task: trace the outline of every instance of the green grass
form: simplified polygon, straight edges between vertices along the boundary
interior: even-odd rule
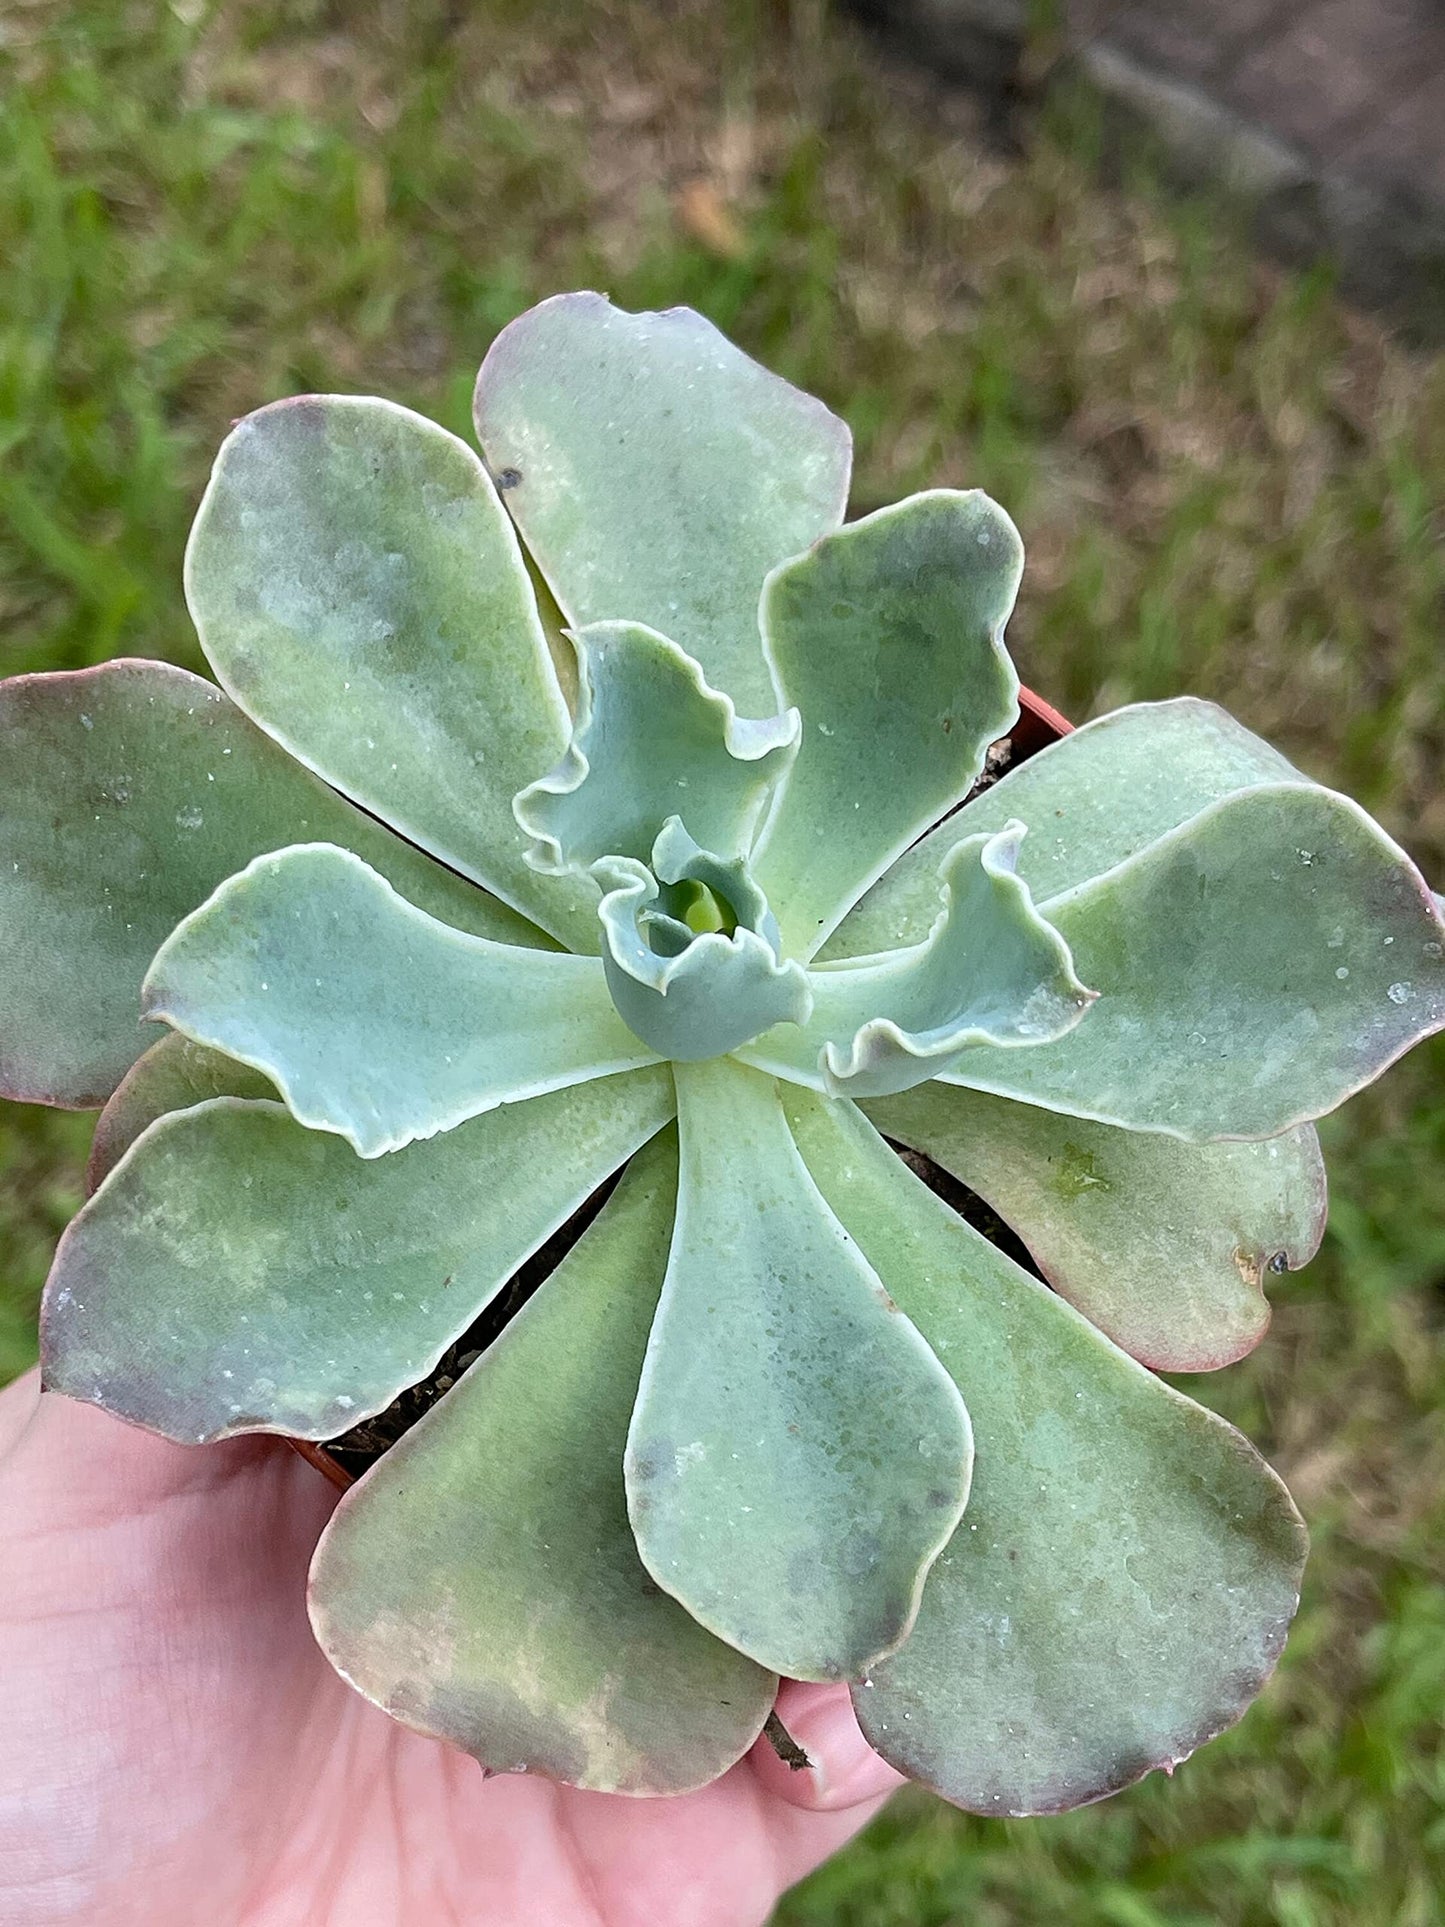
[[[0,336],[0,644],[6,672],[85,663],[123,650],[197,660],[178,585],[182,544],[210,456],[231,417],[288,390],[324,388],[386,392],[465,432],[470,377],[492,333],[526,303],[561,286],[601,285],[627,306],[693,302],[772,365],[823,394],[856,428],[861,507],[930,483],[981,483],[1023,526],[1031,563],[1012,637],[1025,677],[1079,717],[1130,698],[1191,690],[1218,697],[1312,772],[1357,793],[1439,878],[1445,875],[1445,659],[1440,651],[1445,364],[1410,355],[1334,301],[1326,274],[1288,278],[1252,260],[1223,209],[1166,201],[1136,167],[1106,191],[1087,102],[1055,103],[1017,156],[988,151],[968,107],[895,73],[811,2],[604,4],[161,5],[74,0],[9,10],[0,43],[0,254],[9,269]],[[1291,1479],[1317,1533],[1306,1599],[1281,1674],[1240,1728],[1165,1779],[1060,1821],[999,1824],[908,1800],[783,1905],[778,1927],[1207,1927],[1430,1927],[1445,1889],[1445,1569],[1445,1298],[1445,1050],[1419,1052],[1327,1128],[1336,1202],[1326,1251],[1306,1275],[1280,1283],[1275,1330],[1251,1361],[1190,1388],[1248,1429]],[[77,1198],[86,1122],[12,1107],[0,1113],[0,1373],[32,1357],[34,1301],[50,1245]]]

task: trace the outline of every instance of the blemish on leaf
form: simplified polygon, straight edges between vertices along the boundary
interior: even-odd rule
[[[676,1449],[669,1440],[654,1438],[641,1445],[632,1456],[630,1468],[633,1481],[651,1481],[657,1478],[664,1468],[675,1463]]]
[[[1071,1142],[1066,1142],[1060,1168],[1054,1179],[1054,1187],[1063,1198],[1073,1199],[1090,1190],[1112,1191],[1113,1183],[1096,1168],[1095,1154],[1085,1150]]]

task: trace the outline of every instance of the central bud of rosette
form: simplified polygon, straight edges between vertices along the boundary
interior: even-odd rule
[[[814,1001],[805,970],[796,962],[781,960],[778,925],[742,857],[723,858],[699,847],[676,815],[669,818],[653,844],[650,866],[632,857],[608,857],[595,862],[591,872],[605,891],[600,910],[604,937],[603,960],[613,1001],[629,1028],[660,1055],[680,1061],[695,1061],[728,1053],[779,1022],[807,1023]]]
[[[707,684],[699,665],[676,644],[641,624],[608,621],[580,629],[572,637],[578,660],[578,710],[569,746],[557,768],[515,798],[516,819],[533,840],[528,861],[540,871],[589,875],[599,886],[602,961],[616,1010],[638,1037],[665,1058],[691,1062],[726,1054],[780,1023],[805,1024],[814,1006],[808,977],[800,962],[783,960],[778,923],[748,863],[779,785],[792,765],[802,732],[796,709],[757,722],[739,718],[730,699]]]

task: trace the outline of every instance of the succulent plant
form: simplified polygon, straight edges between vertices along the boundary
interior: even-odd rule
[[[1282,1483],[1241,1435],[1153,1374],[1225,1365],[1263,1335],[1265,1274],[1305,1262],[1320,1238],[1326,1191],[1312,1124],[1445,1019],[1445,923],[1413,865],[1372,820],[1209,704],[1184,699],[1107,714],[978,788],[988,749],[1015,723],[1019,685],[1002,640],[1023,564],[1012,522],[982,493],[937,489],[844,525],[851,445],[844,425],[687,311],[631,316],[588,293],[546,301],[501,333],[476,386],[482,460],[424,418],[373,398],[298,397],[241,420],[222,447],[186,555],[188,603],[220,687],[148,660],[17,679],[0,688],[2,1080],[10,1096],[102,1111],[87,1203],[62,1239],[42,1310],[46,1384],[183,1442],[257,1431],[333,1440],[428,1376],[523,1262],[627,1166],[555,1272],[461,1377],[341,1501],[312,1568],[312,1620],[336,1668],[388,1712],[502,1767],[623,1793],[679,1792],[717,1777],[756,1739],[782,1675],[849,1683],[867,1737],[905,1773],[979,1812],[1056,1812],[1173,1764],[1240,1715],[1271,1670],[1295,1606],[1306,1535]],[[1028,1247],[1030,1269],[957,1213],[892,1147],[921,1153],[988,1203]]]

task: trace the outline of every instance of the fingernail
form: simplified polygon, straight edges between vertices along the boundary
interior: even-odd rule
[[[789,1725],[790,1732],[812,1761],[812,1775],[820,1801],[830,1806],[844,1806],[879,1796],[900,1784],[902,1778],[873,1751],[860,1731],[847,1694],[839,1694],[800,1711]]]

